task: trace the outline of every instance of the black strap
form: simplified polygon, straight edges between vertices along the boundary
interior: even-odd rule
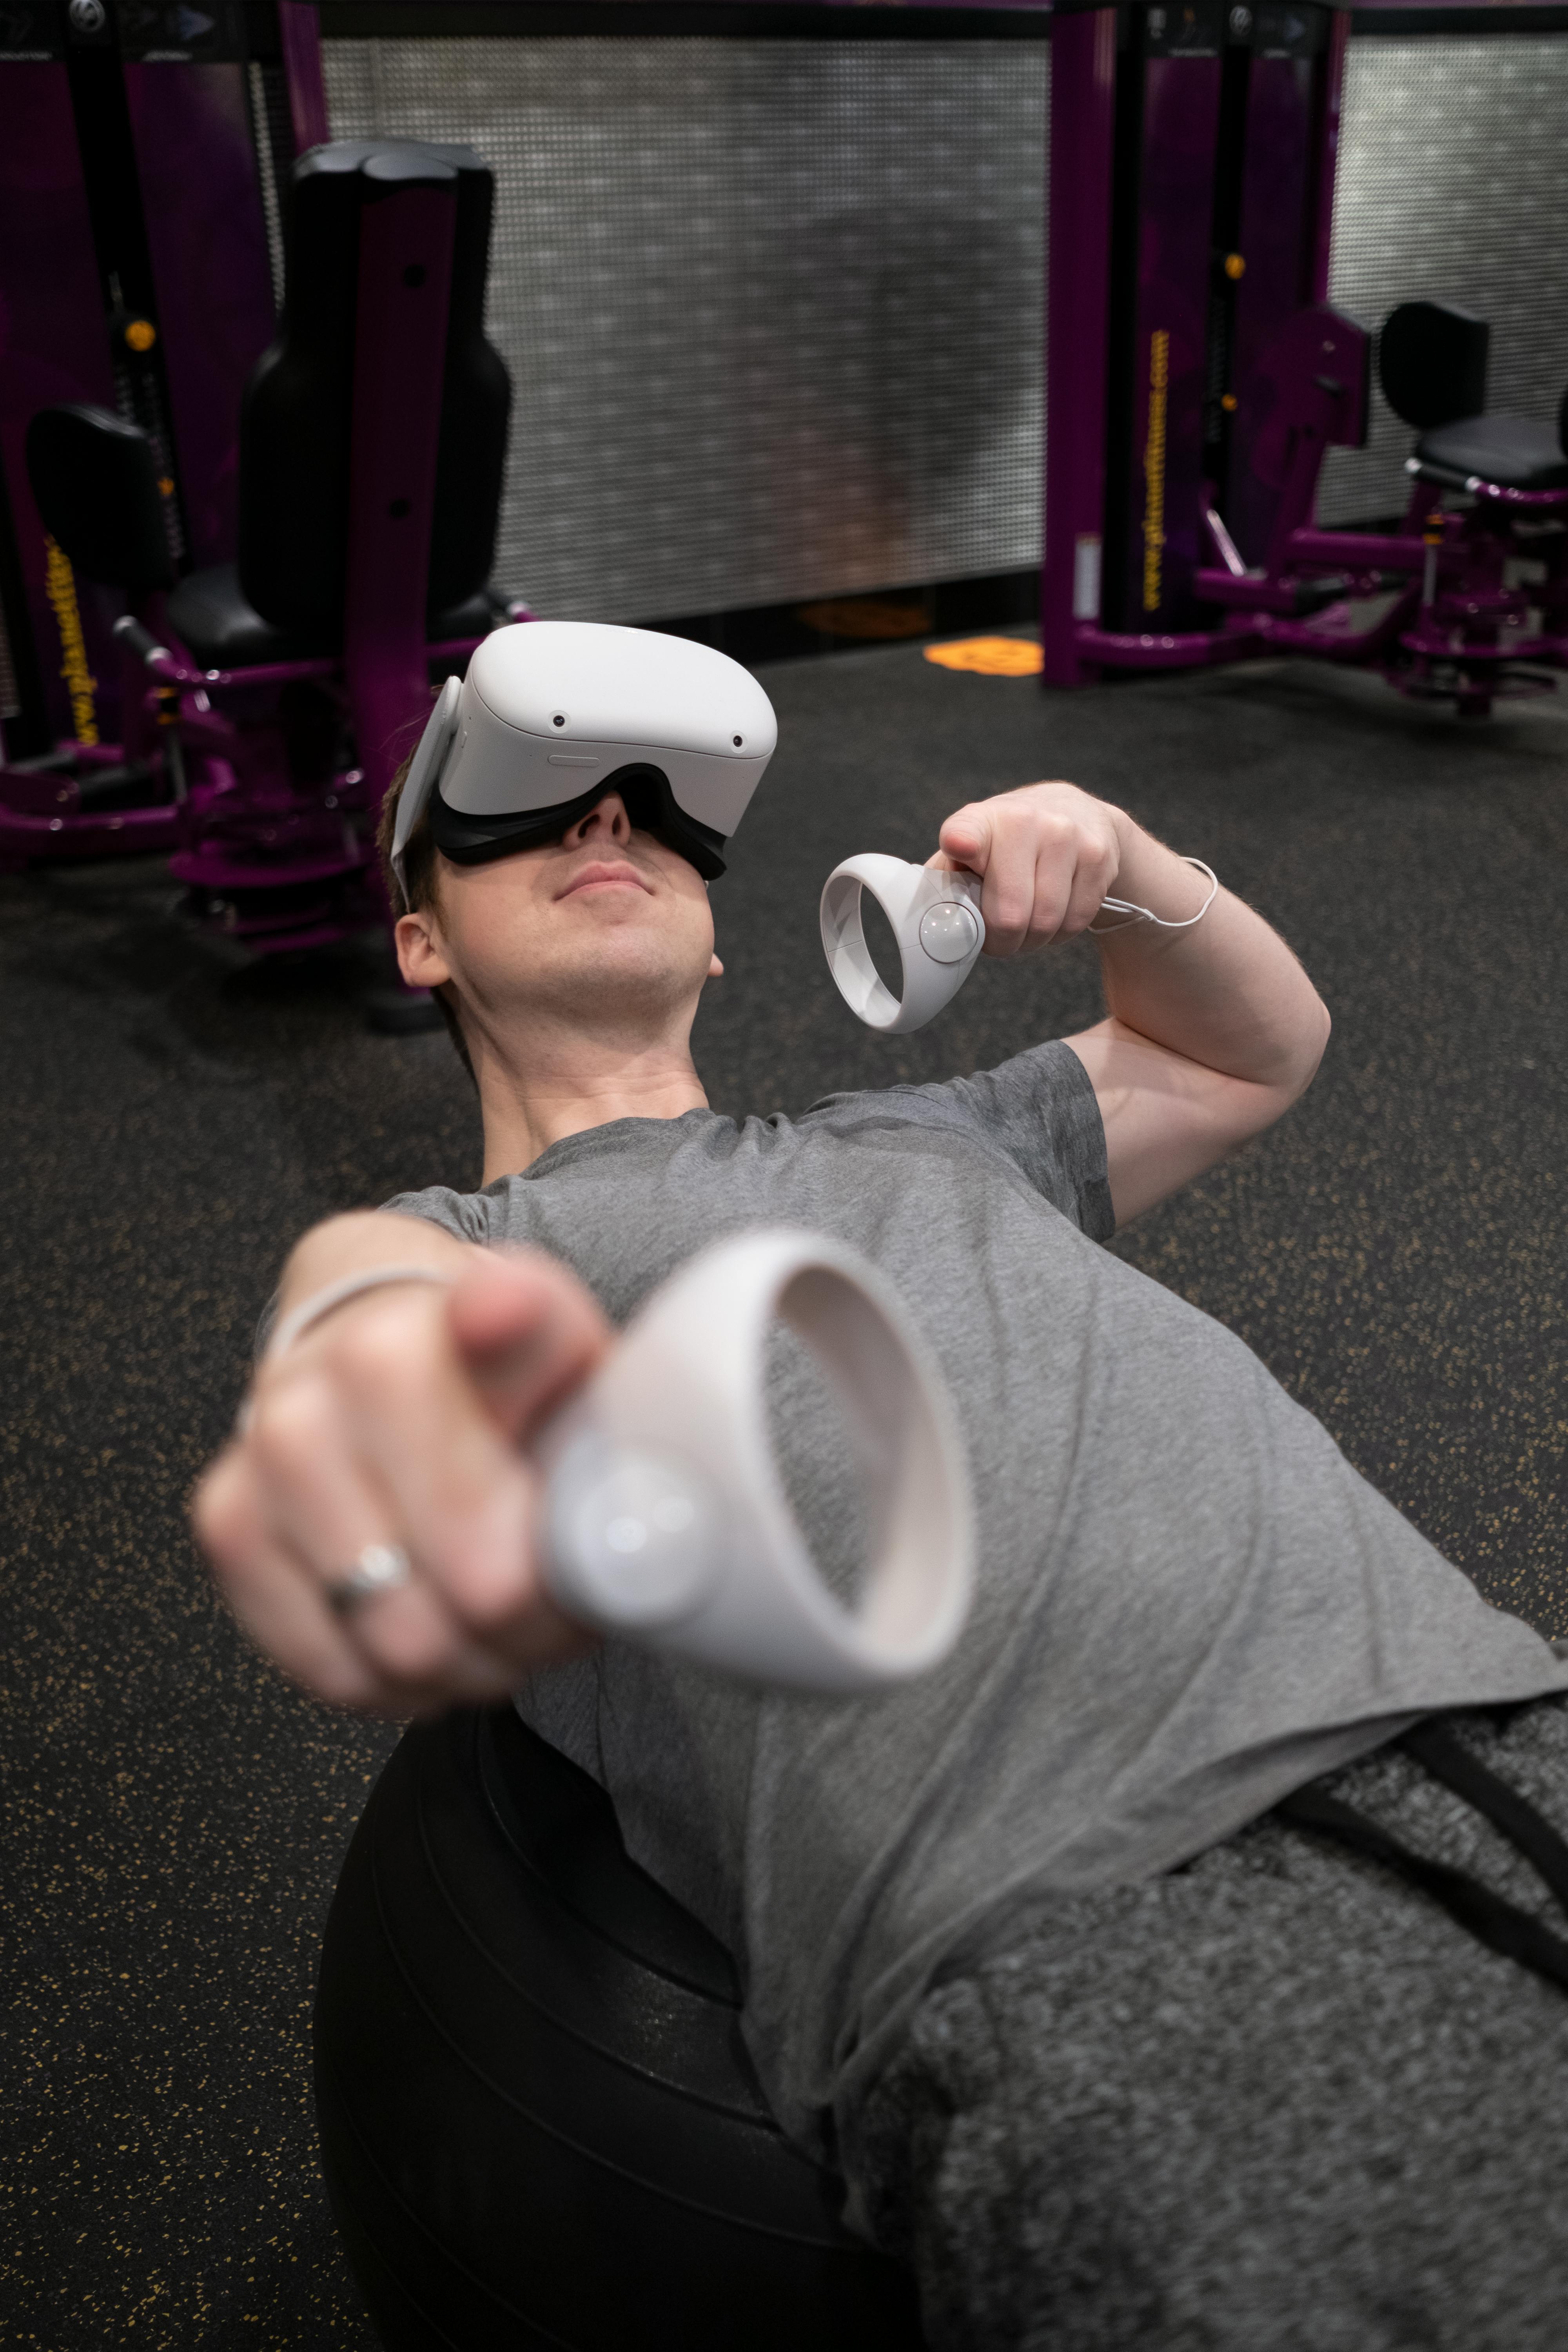
[[[1533,1804],[1487,1768],[1443,1723],[1428,1717],[1404,1735],[1399,1743],[1434,1777],[1492,1822],[1532,1864],[1564,1909],[1568,1912],[1568,1843]]]
[[[1541,1923],[1465,1873],[1416,1853],[1318,1784],[1310,1784],[1282,1800],[1276,1809],[1283,1818],[1308,1831],[1331,1839],[1396,1872],[1440,1905],[1461,1926],[1487,1946],[1568,1991],[1568,1946]]]

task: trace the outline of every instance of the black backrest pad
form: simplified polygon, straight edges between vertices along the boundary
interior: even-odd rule
[[[242,404],[238,563],[241,586],[254,607],[277,626],[333,628],[341,621],[347,551],[349,476],[360,222],[363,207],[410,183],[456,184],[457,213],[427,606],[432,614],[471,596],[486,583],[493,556],[511,394],[505,365],[483,335],[483,311],[493,195],[493,176],[471,149],[406,142],[339,142],[311,151],[294,166],[287,222],[287,300],[277,338],[254,370]]]
[[[1385,320],[1379,337],[1378,364],[1381,385],[1390,405],[1404,421],[1420,432],[1481,414],[1485,409],[1489,329],[1486,321],[1453,305],[1422,299],[1400,305]]]
[[[25,441],[29,484],[46,530],[83,578],[135,593],[171,588],[175,580],[155,455],[145,433],[111,412],[89,404],[67,404],[39,411],[30,421]]]

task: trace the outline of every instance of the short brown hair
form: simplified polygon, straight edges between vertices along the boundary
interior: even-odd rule
[[[402,860],[406,887],[400,883],[390,861],[399,803],[414,756],[411,752],[397,769],[383,800],[376,825],[376,844],[384,891],[394,916],[439,907],[439,858],[426,814],[422,813],[405,846]],[[458,1013],[456,992],[448,982],[431,991],[460,1062],[477,1090],[477,1079]]]

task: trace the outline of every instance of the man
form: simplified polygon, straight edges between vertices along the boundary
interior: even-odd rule
[[[706,887],[687,856],[608,789],[543,842],[454,864],[420,825],[407,844],[397,945],[405,979],[440,992],[474,1075],[485,1127],[483,1189],[409,1196],[307,1234],[284,1272],[281,1314],[379,1268],[396,1277],[347,1297],[260,1363],[244,1431],[206,1476],[195,1518],[227,1597],[259,1642],[323,1697],[398,1715],[504,1696],[611,1790],[629,1848],[740,1957],[749,2045],[785,2126],[844,2165],[858,2221],[915,2263],[933,2347],[1545,2347],[1568,2315],[1561,2172],[1568,2149],[1568,2029],[1545,1891],[1502,1834],[1442,1780],[1488,1759],[1530,1800],[1568,1792],[1565,1668],[1528,1628],[1494,1612],[1366,1485],[1237,1339],[1098,1247],[1112,1229],[1268,1127],[1310,1082],[1330,1025],[1306,973],[1259,917],[1150,836],[1126,813],[1051,782],[955,811],[935,856],[981,875],[988,953],[1008,957],[1096,929],[1109,1013],[1090,1029],[952,1085],[830,1098],[800,1119],[730,1121],[709,1111],[688,1045],[700,991],[720,973]],[[592,1369],[640,1298],[710,1238],[761,1222],[825,1229],[866,1252],[899,1286],[946,1370],[969,1451],[981,1535],[976,1606],[954,1656],[922,1683],[866,1702],[759,1694],[616,1643],[592,1652],[540,1589],[528,1435]],[[825,1556],[853,1515],[852,1478],[829,1408],[796,1356],[778,1361],[776,1418],[806,1530]],[[1503,1706],[1507,1721],[1464,1712],[1426,1757],[1390,1743],[1435,1712]],[[1110,893],[1159,919],[1100,919]]]

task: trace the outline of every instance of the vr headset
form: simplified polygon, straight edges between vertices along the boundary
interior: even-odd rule
[[[405,851],[423,814],[440,852],[458,864],[479,864],[558,838],[611,790],[620,793],[634,827],[650,832],[688,859],[706,880],[723,874],[723,851],[776,747],[776,719],[766,693],[742,666],[710,647],[649,631],[581,622],[531,622],[500,627],[477,647],[463,680],[447,679],[415,753],[399,801],[391,862],[405,900]]]

